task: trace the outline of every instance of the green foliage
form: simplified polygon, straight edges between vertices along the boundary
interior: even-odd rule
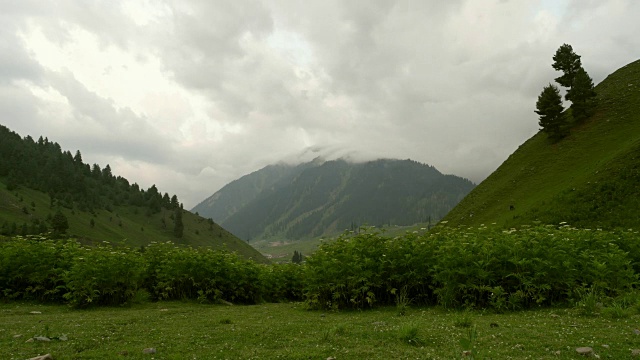
[[[0,239],[0,299],[19,299],[64,302],[75,307],[128,304],[142,302],[146,299],[159,300],[189,299],[210,302],[256,303],[263,301],[300,300],[302,295],[302,269],[294,264],[267,266],[250,261],[232,253],[204,248],[196,249],[167,243],[153,244],[140,250],[106,243],[95,246],[84,246],[73,240],[49,240],[43,237],[17,237],[12,239]]]
[[[479,360],[478,350],[476,346],[477,338],[477,330],[475,326],[472,327],[470,326],[467,331],[466,336],[462,337],[459,342],[463,350],[464,357],[471,360]]]
[[[73,250],[73,244],[62,241],[55,242],[41,237],[31,237],[27,238],[17,237],[15,239],[0,241],[0,299],[15,299],[36,300],[45,302],[54,301],[61,301],[66,289],[65,284],[62,278],[65,271],[68,271],[71,265],[71,258],[70,254]]]
[[[197,299],[203,302],[216,302],[222,300],[231,302],[250,303],[256,303],[262,294],[259,265],[242,259],[235,254],[207,249],[195,249],[187,247],[176,247],[172,244],[152,244],[145,250],[145,255],[149,260],[149,266],[147,279],[152,280],[149,286],[154,298],[166,300],[187,299]]]
[[[568,226],[541,226],[532,228],[504,231],[498,228],[454,229],[441,227],[431,232],[408,233],[401,237],[389,238],[377,232],[365,232],[355,235],[346,234],[334,242],[326,243],[302,265],[292,264],[261,265],[232,253],[205,248],[198,249],[166,243],[154,243],[141,249],[105,244],[89,247],[70,240],[51,241],[41,237],[5,239],[0,242],[0,299],[30,299],[65,302],[73,306],[130,304],[148,297],[154,300],[196,300],[209,303],[223,302],[253,304],[268,301],[306,300],[306,306],[313,308],[339,309],[348,308],[361,309],[379,305],[394,305],[403,314],[411,302],[454,308],[491,308],[499,312],[576,302],[590,314],[600,299],[617,299],[625,309],[638,306],[637,298],[619,298],[637,286],[640,257],[640,234],[630,231],[611,232],[574,229]],[[459,324],[469,323],[463,316]]]
[[[400,340],[403,342],[413,346],[420,346],[424,344],[424,342],[419,336],[419,328],[415,323],[410,323],[404,325],[400,327],[398,335]]]
[[[637,264],[639,254],[623,250],[636,246],[638,235],[632,232],[611,233],[600,231],[580,230],[564,226],[559,228],[541,226],[532,228],[504,231],[498,228],[458,229],[441,228],[437,231],[420,234],[411,234],[398,238],[387,238],[378,233],[365,233],[353,236],[344,236],[331,243],[323,244],[315,254],[307,258],[305,278],[305,297],[309,306],[317,308],[366,308],[376,304],[392,306],[396,290],[406,286],[407,296],[421,303],[434,304],[455,308],[466,307],[492,308],[498,311],[513,310],[567,303],[572,297],[575,289],[584,285],[595,286],[608,296],[616,296],[631,289],[637,282],[637,271],[632,264]]]
[[[54,232],[54,234],[59,235],[65,234],[67,230],[69,227],[68,221],[66,216],[59,211],[57,211],[55,215],[52,218],[51,222],[51,226]]]
[[[146,268],[146,264],[140,253],[126,248],[120,248],[116,249],[109,245],[102,245],[97,246],[77,248],[69,270],[65,272],[62,278],[66,285],[68,292],[63,295],[65,299],[71,306],[82,307],[90,305],[118,305],[126,303],[139,296],[138,292],[143,283]]]
[[[464,328],[470,328],[473,324],[473,318],[472,313],[469,309],[465,309],[458,314],[457,314],[456,318],[454,321],[454,326]]]
[[[273,302],[278,302],[290,300],[299,300],[303,298],[304,278],[304,268],[298,265],[289,263],[290,264],[281,264],[263,265],[260,280],[266,290],[265,294],[262,296],[263,300]]]
[[[404,316],[407,312],[412,301],[412,299],[408,296],[407,291],[407,287],[403,286],[400,291],[396,291],[395,295],[396,297],[395,302],[397,311],[399,316]],[[392,289],[392,293],[394,292]]]
[[[305,296],[310,307],[327,308],[364,308],[379,304],[394,304],[395,292],[405,286],[409,289],[408,296],[420,302],[431,302],[434,298],[430,288],[431,282],[429,269],[432,264],[434,242],[419,242],[415,233],[403,237],[387,238],[378,233],[365,232],[355,236],[346,234],[332,242],[323,244],[312,256],[307,257],[305,279]]]
[[[303,253],[299,253],[296,249],[296,251],[294,251],[294,254],[291,261],[292,261],[292,263],[298,264],[302,262],[304,258],[302,254]]]
[[[539,96],[536,104],[536,108],[535,112],[540,115],[539,122],[543,132],[547,133],[549,138],[557,142],[568,134],[568,126],[566,116],[563,112],[564,110],[561,97],[558,88],[551,84],[547,85]]]
[[[563,75],[555,79],[556,82],[564,87],[569,87],[573,86],[574,78],[579,69],[582,67],[580,57],[573,50],[571,45],[563,44],[556,52],[553,58],[554,62],[552,66],[555,70],[562,71]]]
[[[574,122],[580,123],[583,122],[594,114],[596,103],[596,95],[593,82],[591,78],[582,67],[576,73],[570,90],[566,93],[566,99],[572,102],[571,111]]]
[[[574,306],[579,310],[580,314],[587,316],[593,316],[599,314],[603,306],[602,302],[604,297],[597,289],[594,285],[593,287],[587,288],[583,287],[575,289],[576,295],[578,296],[578,300]]]

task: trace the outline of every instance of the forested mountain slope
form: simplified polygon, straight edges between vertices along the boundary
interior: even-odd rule
[[[323,161],[318,159],[297,166],[273,165],[248,175],[229,184],[192,210],[218,221],[231,232],[244,239],[269,238],[300,239],[332,234],[363,225],[407,225],[440,219],[475,186],[470,181],[451,175],[444,175],[433,167],[409,160],[379,160],[363,163],[351,163],[343,160]],[[223,201],[234,197],[228,194],[251,194],[244,203]]]
[[[153,241],[160,242],[170,241],[183,244],[227,249],[261,261],[266,261],[257,251],[212,221],[184,211],[176,195],[162,194],[154,184],[146,190],[122,177],[113,175],[108,164],[103,168],[96,164],[91,166],[83,162],[80,150],[73,155],[68,151],[63,151],[59,144],[40,137],[37,141],[28,136],[23,138],[0,124],[0,234],[5,236],[37,234],[51,232],[75,236],[87,243],[107,241],[135,246],[145,245]]]

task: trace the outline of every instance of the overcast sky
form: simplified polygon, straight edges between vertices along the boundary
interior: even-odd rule
[[[553,53],[564,43],[571,44],[596,83],[621,66],[640,58],[640,1],[634,0],[481,0],[333,1],[329,0],[219,1],[151,0],[132,1],[94,0],[80,1],[0,0],[0,123],[23,136],[45,136],[73,153],[79,149],[86,163],[109,164],[113,171],[146,189],[155,183],[161,191],[176,194],[189,209],[230,181],[280,160],[309,159],[315,155],[412,159],[435,166],[440,171],[466,177],[478,183],[499,166],[520,144],[538,131],[535,102],[543,87],[559,75],[551,67]]]

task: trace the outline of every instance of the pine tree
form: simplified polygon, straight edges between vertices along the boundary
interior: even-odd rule
[[[178,238],[182,238],[184,229],[184,226],[182,220],[182,213],[181,209],[176,209],[174,219],[174,236]]]
[[[540,115],[539,124],[544,132],[548,133],[548,137],[554,141],[557,141],[568,135],[568,128],[561,97],[558,88],[552,84],[547,85],[539,96],[536,104],[536,108],[535,112]]]
[[[75,156],[73,158],[75,164],[78,165],[83,165],[82,155],[81,154],[80,150],[77,150]]]
[[[562,86],[568,88],[572,87],[575,75],[582,66],[581,63],[580,56],[574,52],[571,45],[563,44],[556,52],[553,58],[554,62],[552,66],[555,70],[562,71],[563,75],[555,79],[556,82]]]
[[[583,68],[580,68],[575,75],[571,88],[566,95],[566,99],[572,102],[571,108],[574,121],[581,122],[593,115],[596,103],[595,99],[596,95],[593,82],[591,78]]]
[[[67,230],[69,227],[68,221],[65,215],[61,212],[58,210],[51,220],[51,226],[53,230],[55,235],[65,234]]]
[[[172,209],[176,209],[179,208],[179,203],[177,195],[174,194],[171,198],[170,204]]]
[[[294,253],[292,259],[292,263],[298,264],[302,262],[303,261],[303,257],[302,253],[297,252],[299,251],[294,251]]]

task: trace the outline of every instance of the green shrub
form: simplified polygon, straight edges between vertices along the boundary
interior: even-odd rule
[[[627,249],[638,249],[638,233],[624,232],[612,233],[600,231],[580,230],[565,226],[538,226],[531,228],[504,230],[497,228],[458,229],[442,228],[420,234],[410,233],[398,238],[387,238],[378,233],[366,233],[353,236],[346,234],[331,243],[324,244],[312,255],[308,257],[305,275],[305,299],[311,308],[363,308],[378,304],[393,305],[398,289],[406,288],[408,297],[424,304],[437,303],[445,307],[493,308],[497,312],[566,303],[574,296],[575,289],[584,286],[596,286],[607,296],[614,297],[630,290],[637,282],[636,268],[640,262],[637,252],[632,255]]]
[[[202,249],[196,249],[189,247],[179,247],[167,243],[150,245],[145,252],[149,257],[149,266],[146,283],[155,298],[168,300],[183,299],[197,299],[203,302],[215,302],[220,300],[243,303],[255,303],[259,301],[263,292],[260,280],[261,271],[259,265],[251,261],[242,259],[238,255],[206,248]]]
[[[76,250],[77,246],[74,242],[64,241],[55,242],[40,236],[30,236],[25,238],[17,237],[13,239],[6,239],[0,243],[0,299],[20,299],[44,301],[60,301],[66,290],[62,276],[70,267],[70,255]]]
[[[69,270],[64,274],[64,278],[68,292],[63,295],[70,305],[80,307],[91,305],[118,305],[126,303],[135,297],[143,283],[146,264],[141,254],[128,248],[114,248],[108,245],[102,245],[94,247],[82,247],[76,254]]]
[[[419,346],[424,344],[423,340],[419,336],[419,329],[417,325],[410,323],[411,324],[406,324],[400,327],[398,334],[399,339],[403,342],[413,346]]]

